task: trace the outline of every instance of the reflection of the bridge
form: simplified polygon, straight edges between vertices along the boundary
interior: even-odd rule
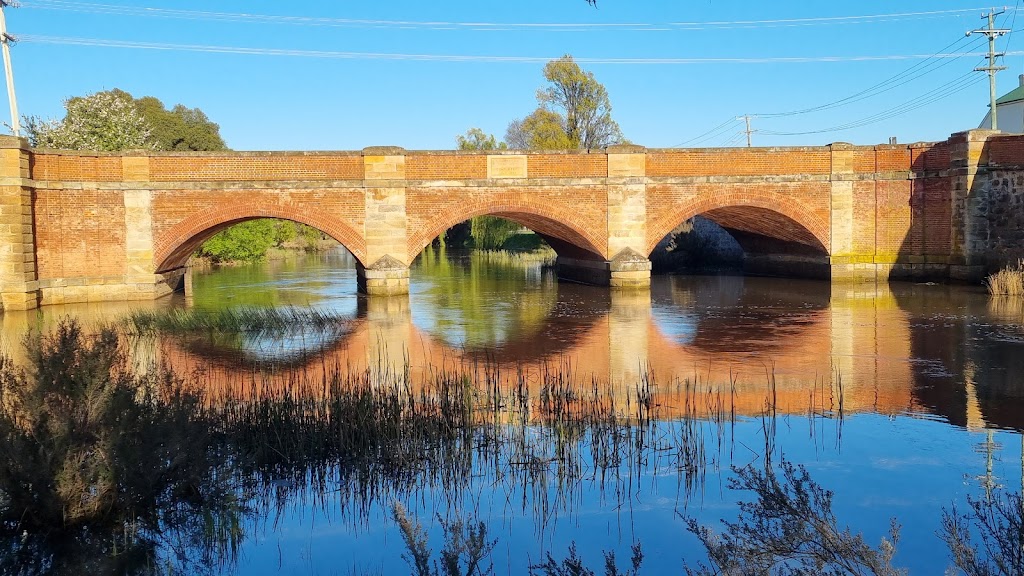
[[[409,299],[361,298],[348,331],[303,354],[289,354],[285,366],[258,370],[251,358],[203,344],[135,339],[134,360],[140,369],[160,359],[170,362],[183,375],[200,371],[224,393],[243,393],[257,376],[271,385],[284,386],[298,375],[315,382],[333,370],[401,374],[408,364],[414,382],[438,372],[487,368],[507,381],[522,377],[536,389],[544,374],[570,370],[578,385],[590,389],[595,381],[601,390],[623,399],[636,393],[636,383],[646,378],[664,417],[679,412],[687,400],[685,381],[690,383],[690,400],[695,390],[725,403],[724,410],[749,415],[762,414],[771,396],[779,413],[803,414],[812,409],[855,412],[935,414],[960,426],[1024,428],[1020,374],[1024,373],[1024,310],[1019,303],[996,301],[960,288],[893,284],[853,286],[771,281],[714,278],[656,281],[651,291],[578,293],[562,285],[544,306],[544,319],[530,318],[528,329],[507,331],[483,348],[452,346],[415,315]],[[111,320],[140,305],[102,305],[47,308],[45,312],[1,314],[0,347],[24,362],[19,342],[30,326],[50,326],[61,317]],[[709,404],[690,402],[689,411],[708,412]],[[146,306],[165,307],[175,303],[163,301]]]
[[[606,292],[606,301],[590,302],[585,310],[572,315],[550,314],[542,326],[525,336],[480,349],[453,347],[415,325],[408,298],[364,298],[347,334],[280,371],[260,371],[261,389],[292,386],[298,373],[305,381],[318,382],[336,371],[402,374],[407,368],[414,384],[443,371],[496,375],[507,384],[522,379],[537,391],[548,374],[566,374],[582,390],[592,391],[595,383],[621,405],[635,397],[638,383],[647,382],[661,415],[702,414],[717,410],[755,416],[771,408],[780,413],[805,414],[810,410],[870,411],[886,414],[914,411],[908,322],[888,290],[818,286],[820,298],[808,301],[806,287],[790,295],[750,296],[739,279],[709,278],[705,282],[683,286],[664,284],[662,291]],[[190,373],[200,369],[219,394],[248,394],[255,372],[252,364],[202,347],[165,341],[151,353]]]

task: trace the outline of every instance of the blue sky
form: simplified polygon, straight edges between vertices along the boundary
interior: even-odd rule
[[[310,149],[344,150],[394,144],[410,149],[454,148],[456,136],[474,125],[501,137],[509,121],[532,112],[545,60],[567,54],[595,61],[583,64],[609,89],[614,115],[628,139],[649,147],[740,144],[742,123],[734,121],[703,139],[693,139],[739,115],[804,110],[846,98],[910,69],[883,93],[813,113],[754,118],[754,145],[825,144],[836,140],[871,145],[895,136],[902,142],[945,139],[950,133],[977,126],[986,111],[989,90],[981,73],[963,78],[981,59],[975,56],[952,59],[873,59],[960,51],[982,52],[984,39],[963,32],[982,26],[983,4],[966,0],[800,2],[599,0],[596,10],[582,0],[329,2],[216,1],[24,0],[21,7],[6,9],[9,32],[23,40],[11,49],[21,114],[62,117],[62,99],[115,87],[204,110],[219,126],[228,145],[239,150]],[[998,81],[1000,95],[1017,86],[1024,48],[1024,31],[997,44],[1010,52]],[[908,113],[844,131],[818,131],[891,112],[909,101]],[[96,46],[97,40],[157,46],[161,49]],[[1024,28],[1012,5],[999,23]],[[209,46],[254,49],[254,54],[211,52]],[[922,107],[914,98],[943,95],[963,86],[962,90]],[[766,131],[815,133],[790,136],[773,136]],[[179,45],[203,46],[202,51],[180,50]],[[66,43],[68,38],[87,39],[86,45]],[[393,58],[397,54],[427,56],[431,58]],[[461,62],[436,57],[469,57]],[[505,62],[484,57],[513,57]]]

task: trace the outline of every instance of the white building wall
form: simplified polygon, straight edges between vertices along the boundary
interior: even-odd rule
[[[1007,133],[1024,133],[1024,100],[998,105],[997,110],[998,114],[997,127],[1000,131]],[[991,114],[987,113],[978,128],[981,129],[990,129],[991,125]]]

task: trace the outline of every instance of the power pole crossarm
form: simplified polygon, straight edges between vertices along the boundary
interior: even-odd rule
[[[10,107],[12,132],[14,136],[20,136],[20,118],[18,112],[10,53],[10,45],[14,40],[7,32],[4,8],[11,6],[10,0],[0,0],[0,49],[2,53],[7,88]]]
[[[995,29],[995,17],[1005,12],[1005,10],[999,11],[991,10],[988,14],[982,16],[983,19],[987,19],[987,28],[967,32],[968,37],[972,34],[982,34],[988,37],[988,65],[973,70],[985,72],[989,75],[990,95],[990,128],[998,131],[997,117],[996,72],[1007,69],[1003,66],[996,66],[996,59],[1005,55],[1004,53],[997,53],[995,47],[995,39],[1008,33],[1010,29]]]

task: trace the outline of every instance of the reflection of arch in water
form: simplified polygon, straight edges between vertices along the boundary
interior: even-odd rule
[[[593,288],[593,299],[588,301],[586,308],[575,308],[573,314],[547,314],[544,322],[529,335],[501,343],[487,349],[464,349],[465,356],[472,359],[485,358],[499,364],[529,364],[548,361],[572,355],[583,342],[588,339],[597,324],[606,318],[610,307],[610,296],[607,290]],[[570,301],[564,297],[566,290],[559,290],[559,298],[552,312],[565,308]]]
[[[154,259],[158,273],[183,267],[193,253],[207,240],[219,232],[239,223],[260,218],[271,218],[289,220],[313,227],[330,236],[340,243],[362,264],[366,254],[365,241],[352,225],[324,213],[314,213],[297,205],[285,203],[265,204],[234,203],[209,209],[189,216],[159,235],[155,240]]]
[[[682,277],[660,279],[652,284],[652,319],[648,345],[649,366],[662,382],[675,377],[698,382],[697,389],[720,394],[711,400],[734,405],[738,414],[758,415],[773,401],[779,413],[803,413],[839,410],[840,397],[845,411],[897,414],[915,410],[907,359],[900,353],[899,342],[906,339],[906,318],[893,308],[885,289],[864,288],[842,290],[819,282],[733,277]],[[663,316],[689,312],[692,326],[681,338],[659,319],[659,307]],[[664,404],[679,402],[676,386],[660,387],[654,399]]]
[[[830,293],[828,285],[811,281],[793,281],[786,284],[791,290],[782,289],[778,282],[767,279],[732,276],[705,276],[701,277],[673,277],[652,285],[652,315],[654,323],[664,338],[704,353],[743,352],[749,354],[768,354],[780,352],[793,345],[793,338],[799,338],[808,328],[826,321]]]
[[[364,319],[352,319],[345,327],[316,333],[294,332],[281,335],[265,335],[261,336],[243,335],[228,336],[222,339],[203,336],[171,337],[165,342],[164,355],[177,356],[179,351],[218,368],[249,370],[261,366],[288,369],[302,368],[331,355],[335,351],[346,348],[353,337],[361,331]]]
[[[608,291],[593,287],[541,281],[540,289],[525,280],[525,270],[519,266],[522,284],[517,288],[515,282],[495,272],[494,264],[471,262],[468,269],[462,264],[443,261],[451,270],[449,278],[440,278],[432,289],[417,291],[412,296],[412,320],[417,329],[432,340],[464,357],[503,363],[529,363],[555,357],[572,349],[608,311],[610,298]],[[496,331],[493,325],[503,320],[510,324],[504,332],[512,338],[499,338],[481,342],[481,338],[458,338],[468,325],[478,325],[492,334]],[[522,314],[526,312],[543,315],[536,321],[524,326]],[[429,310],[441,314],[445,322],[433,317],[424,316]],[[462,279],[469,284],[464,289],[455,283]],[[480,283],[495,282],[489,291]],[[464,307],[466,315],[476,317],[458,317]],[[435,301],[431,303],[415,301],[428,298]],[[455,341],[444,332],[455,332]],[[484,300],[479,303],[468,300],[476,297]],[[420,266],[431,265],[421,260]]]

